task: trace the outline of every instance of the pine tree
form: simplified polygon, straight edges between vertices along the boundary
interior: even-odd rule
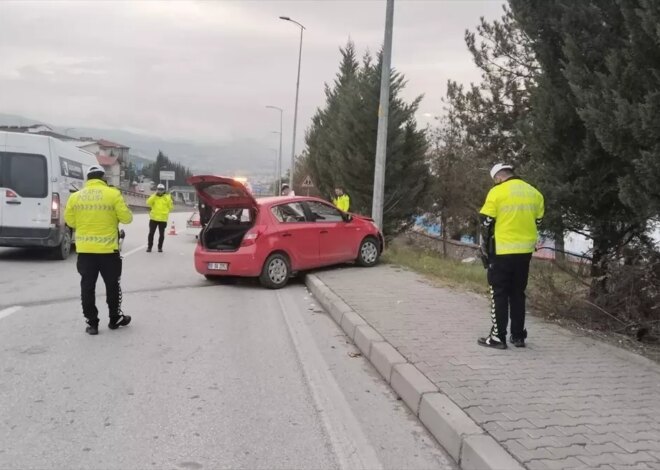
[[[601,144],[595,129],[585,117],[585,104],[596,98],[588,91],[596,76],[608,72],[604,54],[622,39],[621,23],[614,0],[586,0],[569,4],[561,0],[509,0],[514,16],[532,42],[535,55],[541,69],[531,94],[530,124],[526,134],[526,141],[541,180],[540,188],[545,194],[547,200],[559,209],[564,226],[574,231],[588,234],[594,243],[592,258],[592,297],[605,290],[609,263],[612,256],[632,239],[645,231],[645,222],[621,200],[619,182],[622,177],[631,173],[629,155],[610,152]]]
[[[322,194],[331,195],[334,187],[341,186],[351,197],[351,210],[363,214],[371,213],[380,87],[381,55],[376,62],[369,53],[358,64],[354,46],[350,41],[345,48],[341,49],[342,59],[339,72],[332,87],[326,85],[326,105],[318,110],[307,133],[307,152],[312,175]],[[399,96],[405,84],[404,76],[393,70],[391,77],[384,210],[384,229],[387,234],[393,234],[411,223],[413,215],[417,213],[428,186],[428,168],[425,158],[427,144],[423,131],[417,129],[414,115],[418,108],[421,97],[407,104]]]

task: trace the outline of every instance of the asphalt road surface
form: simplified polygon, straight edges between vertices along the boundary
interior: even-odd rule
[[[192,261],[195,239],[184,232],[186,213],[173,216],[180,234],[166,237],[165,253],[146,253],[147,215],[137,215],[134,223],[126,228],[127,238],[124,246],[123,311],[133,317],[133,323],[125,329],[109,331],[102,282],[99,278],[97,304],[101,313],[100,334],[94,338],[85,334],[79,299],[79,283],[74,254],[66,261],[50,261],[40,252],[0,248],[0,469],[195,469],[228,468],[456,469],[455,464],[403,405],[299,281],[280,291],[263,290],[254,280],[214,285],[195,272]]]

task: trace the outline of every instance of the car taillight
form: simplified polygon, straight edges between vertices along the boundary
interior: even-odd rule
[[[51,222],[54,223],[58,224],[60,219],[60,197],[58,193],[53,193],[52,195],[51,212]]]
[[[262,232],[261,228],[259,227],[254,227],[251,229],[245,234],[241,243],[241,246],[250,246],[256,243],[256,241]]]

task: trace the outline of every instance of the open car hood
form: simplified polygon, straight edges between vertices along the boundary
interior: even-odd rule
[[[256,207],[257,203],[255,199],[250,193],[248,189],[243,183],[232,178],[210,175],[196,175],[187,179],[187,183],[194,186],[199,197],[206,205],[215,208],[238,207]]]

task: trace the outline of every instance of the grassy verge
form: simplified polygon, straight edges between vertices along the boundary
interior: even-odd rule
[[[469,263],[443,257],[438,253],[402,243],[395,243],[389,246],[383,257],[383,261],[390,264],[402,266],[424,275],[431,280],[441,285],[453,288],[458,288],[481,294],[487,294],[487,283],[486,272],[480,261]],[[539,260],[533,260],[530,269],[530,274],[527,292],[532,299],[531,303],[541,306],[551,306],[550,309],[535,309],[553,317],[558,306],[558,296],[565,303],[574,302],[572,297],[582,290],[580,285],[576,283],[576,278],[558,269],[548,262]]]
[[[461,288],[482,294],[487,292],[486,272],[480,263],[464,263],[452,259],[444,258],[436,253],[409,246],[395,244],[390,246],[384,255],[383,261],[389,264],[403,266],[426,276],[444,286],[455,288]]]

